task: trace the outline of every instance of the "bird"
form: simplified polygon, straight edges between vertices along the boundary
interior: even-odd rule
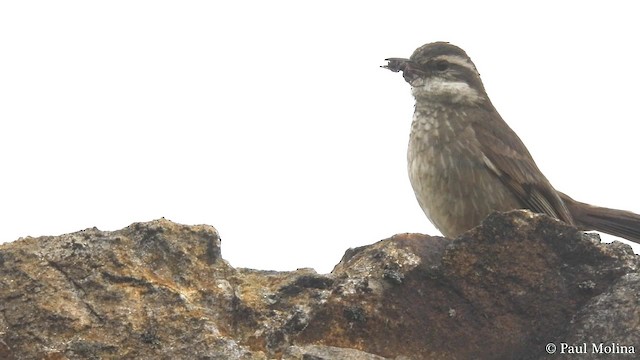
[[[629,211],[606,208],[580,202],[555,189],[540,170],[523,142],[502,118],[491,102],[475,65],[464,50],[447,42],[426,43],[414,51],[410,58],[388,58],[382,67],[395,72],[401,72],[405,81],[410,84],[415,103],[407,154],[407,165],[410,181],[419,204],[427,217],[445,237],[454,238],[477,226],[493,211],[504,212],[517,209],[527,209],[550,216],[584,231],[599,231],[640,243],[640,215]]]

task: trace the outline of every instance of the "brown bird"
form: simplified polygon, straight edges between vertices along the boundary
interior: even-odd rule
[[[551,216],[586,231],[594,229],[640,243],[640,215],[631,212],[594,206],[576,201],[555,189],[539,169],[522,141],[501,117],[490,101],[475,65],[463,50],[446,42],[435,42],[419,47],[409,59],[399,58],[386,59],[389,63],[383,67],[395,72],[401,71],[405,80],[409,83],[416,102],[408,149],[408,168],[410,180],[419,204],[431,222],[447,237],[454,237],[476,226],[493,211],[507,211],[515,209],[528,209]]]

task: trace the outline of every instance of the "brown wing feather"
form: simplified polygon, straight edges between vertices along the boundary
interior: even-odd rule
[[[519,138],[492,108],[490,112],[483,112],[481,116],[475,117],[472,127],[480,144],[481,149],[492,166],[488,166],[502,181],[507,186],[520,198],[525,208],[557,218],[573,225],[573,218],[562,200],[546,178],[538,168],[530,154]]]

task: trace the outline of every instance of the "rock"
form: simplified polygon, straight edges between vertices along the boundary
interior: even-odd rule
[[[331,360],[335,359],[348,360],[385,360],[386,358],[354,349],[342,348],[320,345],[305,345],[303,346],[293,346],[289,347],[283,357],[284,360]]]
[[[638,350],[640,327],[640,273],[634,272],[623,276],[607,291],[589,300],[587,304],[579,310],[569,327],[567,344],[580,344],[587,343],[589,352],[580,356],[581,359],[599,359],[609,356],[619,356],[625,352],[625,347],[631,344],[635,345],[636,354],[630,358],[639,358]],[[609,347],[619,355],[608,355],[603,348]]]
[[[558,351],[585,343],[627,351],[634,345],[635,354],[619,354],[614,358],[636,358],[640,339],[640,278],[638,257],[623,243],[601,244],[597,235],[586,234],[555,220],[523,210],[492,215],[483,224],[454,240],[417,234],[401,234],[368,246],[348,250],[331,274],[318,274],[311,269],[283,272],[233,268],[221,257],[219,233],[209,225],[184,226],[163,219],[134,225],[112,233],[91,229],[55,237],[26,238],[0,245],[0,359],[88,359],[113,358],[160,359],[469,359],[545,359],[547,344],[554,343]]]

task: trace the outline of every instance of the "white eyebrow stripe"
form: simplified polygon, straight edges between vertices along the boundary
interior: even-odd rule
[[[433,58],[436,60],[444,60],[450,63],[462,66],[467,68],[475,72],[477,72],[476,68],[475,67],[471,62],[469,59],[460,56],[452,55],[443,55]]]

